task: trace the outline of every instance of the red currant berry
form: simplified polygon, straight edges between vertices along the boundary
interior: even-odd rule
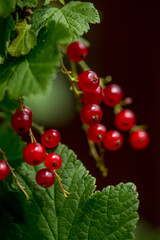
[[[120,86],[119,86],[115,84],[110,84],[106,86],[104,90],[104,96],[103,100],[106,105],[110,106],[114,106],[118,104],[122,101],[123,96],[123,92]]]
[[[136,121],[136,117],[133,111],[132,111],[128,109],[125,109],[121,111],[115,116],[115,124],[117,128],[123,131],[128,131],[134,126]]]
[[[52,148],[56,147],[59,143],[61,139],[61,136],[58,130],[52,129],[50,129],[46,131],[42,134],[41,139],[41,141],[44,146],[48,148]]]
[[[95,72],[88,70],[86,71],[85,71],[80,74],[79,73],[78,80],[77,84],[80,90],[85,91],[94,91],[99,85],[99,79],[98,75]]]
[[[51,187],[54,183],[55,182],[55,178],[54,173],[50,170],[46,168],[39,170],[36,175],[36,181],[38,184],[39,185],[42,187],[47,188]]]
[[[87,135],[90,140],[96,143],[98,142],[102,142],[105,136],[107,130],[105,126],[102,124],[97,124],[93,125],[88,128]]]
[[[108,131],[105,136],[103,142],[105,148],[112,151],[119,149],[122,146],[123,142],[123,138],[121,134],[118,131],[114,130],[110,130],[112,131]]]
[[[26,106],[23,106],[24,111],[27,113],[28,113],[29,116],[32,120],[32,112],[30,108]],[[16,111],[16,112],[20,112],[20,111],[19,107]]]
[[[44,160],[46,156],[46,151],[43,145],[39,143],[30,143],[26,145],[23,151],[23,157],[24,161],[30,165],[35,166],[36,166],[42,163]]]
[[[9,174],[10,170],[8,165],[4,160],[0,160],[0,180],[4,180],[6,177],[7,179],[7,177]]]
[[[55,170],[60,168],[62,164],[62,160],[60,156],[58,154],[54,153],[52,153],[48,154],[45,158],[45,164],[47,168],[51,170]]]
[[[147,147],[149,143],[149,136],[147,132],[143,130],[137,130],[133,131],[130,135],[129,140],[131,146],[135,149],[139,150],[143,149]]]
[[[103,112],[102,114],[102,110],[100,106],[95,104],[88,104],[83,106],[80,113],[81,121],[87,125],[93,125],[100,122],[102,118]]]
[[[67,55],[70,60],[74,62],[79,62],[85,60],[88,55],[88,48],[83,42],[77,41],[72,43],[68,46],[67,51]]]
[[[96,88],[96,89],[91,92],[85,92],[83,93],[83,97],[82,102],[85,104],[98,104],[98,105],[102,102],[103,98],[103,91],[100,85]]]
[[[32,124],[32,120],[29,115],[29,114],[24,111],[18,111],[16,112],[15,112],[11,119],[11,125],[14,131],[16,131],[18,133],[24,133],[26,132],[31,128]]]

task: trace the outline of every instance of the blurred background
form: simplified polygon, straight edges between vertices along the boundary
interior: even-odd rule
[[[89,156],[89,151],[86,138],[81,126],[80,116],[76,113],[74,98],[69,89],[69,85],[66,79],[60,75],[53,83],[53,90],[46,96],[33,96],[26,100],[26,103],[31,106],[36,120],[39,124],[45,124],[46,128],[52,127],[60,130],[62,137],[62,142],[75,151],[79,158],[90,172],[97,180],[97,189],[100,190],[108,185],[115,185],[121,182],[126,182],[130,181],[135,183],[139,192],[140,206],[139,210],[140,218],[139,225],[136,232],[136,240],[160,240],[160,154],[160,109],[159,105],[160,91],[160,15],[160,2],[152,1],[144,1],[92,0],[96,7],[100,12],[102,23],[99,25],[92,25],[90,32],[84,37],[91,42],[89,57],[86,59],[89,66],[102,77],[110,74],[113,78],[113,82],[118,84],[123,88],[125,97],[132,97],[134,101],[129,107],[136,113],[137,119],[137,124],[147,124],[151,140],[148,148],[142,151],[133,150],[129,145],[128,140],[128,133],[123,134],[125,140],[123,146],[120,150],[113,152],[106,151],[105,163],[109,170],[109,176],[104,179],[96,167],[93,158]],[[109,130],[114,128],[113,119],[113,109],[102,104],[104,114],[103,122]]]

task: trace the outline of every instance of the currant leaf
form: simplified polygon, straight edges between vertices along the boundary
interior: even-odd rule
[[[6,17],[7,15],[13,11],[14,11],[16,4],[16,0],[0,0],[0,17],[3,16],[1,17]]]
[[[35,7],[36,7],[37,3],[38,5],[38,0],[22,0],[24,1],[20,0],[22,1],[17,2],[17,5],[22,8],[24,8],[25,6],[32,7],[30,8]]]
[[[87,240],[116,240],[114,239],[123,240],[125,239],[130,240],[134,239],[133,231],[138,219],[137,210],[138,206],[137,193],[134,184],[130,183],[125,184],[121,183],[115,187],[109,186],[101,192],[98,191],[94,192],[95,188],[95,180],[87,171],[81,162],[77,159],[75,154],[64,145],[60,144],[55,152],[62,157],[62,165],[59,170],[61,178],[64,179],[62,183],[64,188],[71,193],[68,198],[64,198],[61,189],[56,181],[53,187],[48,188],[47,190],[37,185],[35,178],[36,172],[40,169],[45,168],[42,166],[33,167],[23,163],[17,170],[19,180],[26,190],[30,196],[30,200],[25,202],[23,194],[19,192],[19,194],[11,192],[12,196],[12,202],[8,198],[5,200],[11,210],[14,203],[18,201],[19,205],[16,210],[16,214],[21,216],[21,221],[19,221],[19,226],[21,229],[22,240],[26,240],[30,239],[37,240],[39,239],[52,240],[60,239],[58,240],[76,240],[80,239]]]
[[[18,35],[12,42],[7,51],[11,56],[18,57],[22,55],[27,55],[30,51],[32,49],[36,46],[37,42],[37,40],[36,33],[31,29],[31,25],[27,24],[26,20],[23,21],[18,24],[17,24],[15,28],[17,31]]]
[[[8,18],[0,18],[0,55],[1,57],[5,57],[7,51],[6,50],[9,44],[10,37],[10,33],[14,28],[14,22],[11,16],[6,17]]]
[[[47,30],[41,31],[38,37],[38,43],[36,47],[30,52],[30,54],[24,57],[14,58],[8,58],[5,64],[0,64],[0,99],[3,99],[6,90],[8,89],[9,94],[14,98],[23,95],[28,95],[32,93],[37,93],[42,92],[44,93],[50,85],[54,75],[55,75],[57,66],[60,64],[60,59],[59,52],[57,48],[58,44],[63,43],[67,43],[70,36],[67,29],[63,25],[52,22],[48,26]]]
[[[42,7],[34,12],[32,18],[32,28],[37,32],[43,27],[47,25],[49,22],[54,20],[57,22],[62,23],[67,27],[69,32],[71,33],[72,41],[79,38],[81,36],[89,30],[89,23],[94,23],[92,24],[98,23],[100,22],[100,18],[98,12],[95,8],[93,4],[88,2],[81,2],[77,1],[75,2],[71,2],[65,5],[64,7],[60,9],[50,6]]]

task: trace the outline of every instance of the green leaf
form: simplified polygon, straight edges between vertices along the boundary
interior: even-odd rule
[[[45,0],[44,6],[45,5],[51,4],[49,3],[52,1],[54,0]]]
[[[14,213],[21,216],[21,221],[19,221],[19,226],[22,230],[21,233],[22,235],[21,240],[36,240],[40,239],[51,240],[73,240],[81,239],[86,240],[133,240],[134,236],[132,232],[138,219],[137,210],[138,206],[137,193],[134,184],[130,183],[125,184],[121,183],[115,187],[109,186],[101,192],[98,191],[94,192],[95,188],[95,180],[87,171],[80,161],[78,161],[75,154],[64,145],[60,144],[56,150],[56,151],[62,158],[63,162],[61,168],[59,169],[60,175],[63,180],[62,184],[65,189],[72,194],[66,199],[63,194],[56,180],[54,186],[47,189],[42,188],[38,186],[35,180],[36,172],[44,166],[33,167],[23,163],[17,170],[20,182],[26,189],[31,198],[29,201],[25,201],[22,193],[12,193],[12,201],[5,199],[6,203],[11,210],[18,200],[18,207],[14,207]]]
[[[0,16],[5,17],[10,13],[13,11],[14,11],[16,4],[16,0],[0,0]]]
[[[18,99],[11,99],[9,95],[8,96],[8,92],[7,91],[4,97],[3,101],[0,101],[0,110],[6,112],[10,112],[14,110],[19,107],[19,103]]]
[[[70,36],[65,26],[51,22],[48,27],[47,31],[41,31],[38,38],[38,43],[36,47],[30,53],[30,54],[25,57],[13,58],[8,59],[5,64],[0,64],[0,100],[4,97],[5,92],[7,89],[11,97],[16,98],[21,95],[28,95],[32,93],[45,92],[50,85],[54,75],[55,75],[57,66],[60,64],[60,60],[59,53],[57,48],[58,44],[67,43]]]
[[[27,55],[30,51],[32,49],[36,46],[37,42],[37,40],[36,33],[31,29],[31,25],[27,24],[26,20],[23,21],[25,22],[19,22],[21,23],[17,24],[15,28],[16,28],[18,35],[12,42],[8,49],[8,52],[11,56],[18,57],[22,55]]]
[[[34,12],[32,18],[32,28],[37,32],[43,27],[47,25],[50,21],[55,20],[56,22],[63,23],[68,29],[68,30],[71,34],[72,40],[74,40],[78,38],[88,31],[90,27],[89,28],[89,23],[99,23],[100,21],[99,15],[93,4],[88,2],[81,2],[77,1],[75,2],[71,2],[67,4],[62,8],[60,9],[50,6],[42,7]]]
[[[6,53],[6,50],[9,44],[10,38],[10,33],[12,29],[13,31],[14,27],[14,22],[11,16],[6,17],[8,18],[0,18],[0,55],[1,57],[5,57]]]
[[[36,7],[37,3],[38,5],[38,0],[23,0],[19,2],[17,2],[17,5],[22,8],[24,8],[25,6],[32,7],[30,8],[35,7]]]

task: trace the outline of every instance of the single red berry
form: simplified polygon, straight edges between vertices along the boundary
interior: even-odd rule
[[[11,119],[11,125],[14,131],[16,131],[18,133],[24,133],[28,131],[30,129],[32,125],[32,120],[27,112],[23,111],[19,111],[15,112]]]
[[[80,74],[79,73],[78,80],[77,84],[80,90],[85,91],[94,91],[99,85],[99,79],[98,75],[94,72],[90,70],[86,70],[88,71],[85,71]]]
[[[123,92],[120,86],[119,86],[115,84],[109,84],[105,87],[104,92],[104,96],[103,100],[106,105],[111,106],[111,107],[116,105],[120,103],[122,100],[123,96]]]
[[[46,131],[42,134],[41,139],[41,141],[44,146],[48,148],[52,148],[56,147],[59,143],[61,139],[61,136],[58,130],[54,129],[50,129]]]
[[[43,145],[39,143],[30,143],[26,145],[23,151],[23,157],[24,161],[30,165],[35,166],[36,166],[42,163],[44,160],[46,156],[46,151]]]
[[[58,154],[54,153],[52,153],[48,154],[45,158],[45,164],[47,168],[51,170],[55,170],[60,168],[62,164],[62,160],[60,156]]]
[[[30,108],[26,106],[23,106],[24,111],[27,113],[28,113],[29,116],[32,120],[32,112]],[[17,112],[21,111],[20,110],[19,107],[16,111]]]
[[[103,91],[100,85],[96,88],[96,89],[91,92],[83,92],[83,97],[82,102],[85,104],[98,104],[98,105],[102,102],[103,98]]]
[[[133,111],[132,111],[128,109],[125,109],[121,111],[115,116],[115,124],[117,128],[123,131],[128,131],[134,126],[136,121],[136,117]]]
[[[143,130],[137,130],[133,131],[130,135],[129,140],[131,146],[135,149],[139,150],[143,149],[147,147],[149,143],[149,136],[147,132]]]
[[[102,124],[98,124],[98,123],[94,125],[93,125],[88,128],[87,135],[90,140],[96,143],[98,142],[102,142],[104,138],[107,131],[106,127]]]
[[[72,43],[68,46],[67,51],[67,55],[70,60],[74,62],[79,62],[85,60],[88,55],[88,48],[83,42],[77,41]]]
[[[4,180],[6,177],[7,179],[7,177],[9,174],[10,170],[8,165],[4,160],[0,160],[0,180]]]
[[[36,175],[36,181],[38,184],[39,185],[42,187],[47,188],[51,187],[54,183],[55,182],[55,178],[54,173],[50,170],[46,168],[39,170]]]
[[[95,104],[88,104],[83,106],[80,112],[81,121],[87,125],[93,125],[100,122],[102,118],[103,113],[101,107],[99,105]]]
[[[123,142],[123,138],[121,134],[118,131],[114,130],[110,130],[112,131],[108,131],[105,136],[103,142],[105,148],[112,151],[119,149],[122,146]]]

